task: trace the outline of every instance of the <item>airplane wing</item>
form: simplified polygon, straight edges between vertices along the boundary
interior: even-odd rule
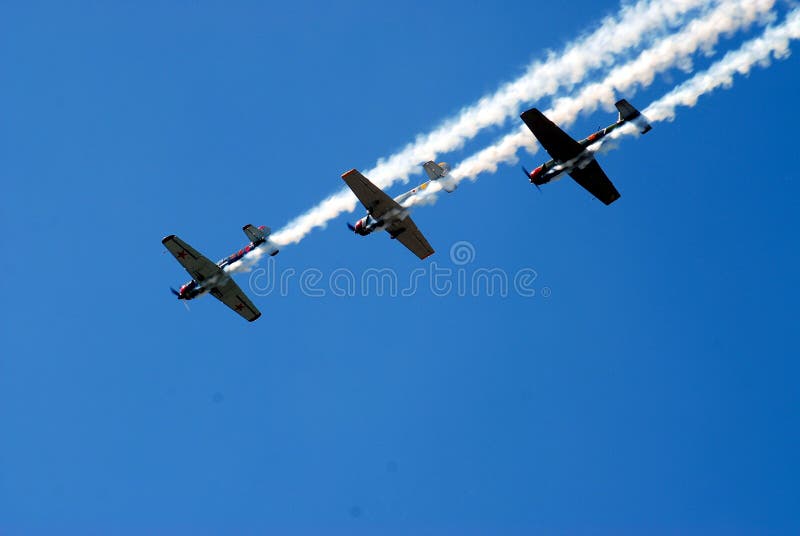
[[[396,221],[389,225],[386,229],[390,234],[421,259],[425,259],[434,253],[433,249],[410,217],[406,217],[405,219]]]
[[[582,169],[576,168],[570,172],[570,176],[580,185],[605,204],[609,205],[621,196],[604,172],[597,161],[594,160]]]
[[[261,316],[260,312],[243,292],[239,286],[234,282],[232,278],[228,278],[224,284],[213,287],[208,292],[235,312],[250,322],[254,321]]]
[[[358,171],[354,169],[342,175],[343,179],[375,219],[380,220],[388,213],[392,211],[401,212],[405,210],[402,206],[372,183]],[[407,216],[403,219],[393,221],[386,229],[392,237],[397,239],[422,260],[435,252],[419,230],[411,218]]]
[[[400,205],[379,188],[372,183],[355,168],[342,175],[342,178],[365,207],[372,217],[380,221],[388,212],[395,210],[399,213],[404,210]]]
[[[546,117],[538,109],[534,108],[522,113],[520,117],[525,123],[552,158],[562,162],[566,162],[576,157],[583,152],[584,148],[579,143]]]
[[[207,279],[220,275],[222,271],[218,266],[175,235],[171,235],[164,238],[162,242],[165,246],[183,266],[193,279],[200,283]]]

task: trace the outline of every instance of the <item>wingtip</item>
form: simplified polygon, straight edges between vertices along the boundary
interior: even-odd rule
[[[253,322],[259,318],[261,317],[261,312],[258,312],[254,317],[249,320],[249,322]]]
[[[543,114],[539,109],[534,107],[529,109],[525,111],[520,114],[520,118],[525,119],[525,117],[532,115],[538,115],[536,116],[543,115]]]
[[[164,244],[168,241],[175,238],[176,235],[172,234],[167,236],[162,239],[162,244]]]
[[[359,173],[357,169],[354,168],[346,172],[341,175],[341,178],[344,179],[352,175],[357,174]]]

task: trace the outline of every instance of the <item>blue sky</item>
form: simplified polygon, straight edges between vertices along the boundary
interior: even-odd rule
[[[342,217],[281,252],[271,270],[363,271],[391,267],[404,282],[415,268],[458,268],[449,256],[452,244],[467,240],[475,257],[464,269],[534,270],[536,296],[436,295],[424,286],[412,296],[306,296],[295,283],[284,293],[252,297],[264,316],[250,325],[207,296],[186,311],[167,290],[189,279],[159,241],[174,232],[215,260],[245,245],[244,223],[280,227],[341,187],[340,174],[353,167],[365,169],[478,99],[619,9],[617,2],[529,3],[424,2],[390,6],[364,2],[276,4],[188,1],[159,5],[29,2],[5,5],[0,24],[0,156],[5,194],[0,199],[3,257],[0,379],[0,534],[397,533],[463,534],[596,533],[792,534],[800,531],[797,307],[798,297],[796,99],[800,91],[800,61],[795,54],[679,111],[678,118],[600,158],[623,198],[606,208],[567,179],[535,192],[515,166],[504,166],[413,215],[438,253],[423,263],[384,236],[353,237]],[[672,69],[630,100],[643,107],[688,76]],[[490,130],[444,160],[455,163],[506,133],[511,124]],[[568,127],[576,138],[615,118],[602,110]],[[736,48],[754,30],[723,39],[718,51]],[[519,153],[530,168],[543,159]],[[696,71],[715,60],[698,56]]]

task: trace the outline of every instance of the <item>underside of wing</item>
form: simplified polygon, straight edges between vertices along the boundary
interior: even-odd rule
[[[525,123],[540,143],[550,155],[553,158],[559,161],[564,162],[571,160],[583,152],[584,148],[575,140],[549,119],[537,109],[533,108],[522,113],[520,117]]]
[[[393,238],[395,238],[422,260],[433,254],[434,250],[409,216],[404,219],[394,222],[386,229]]]
[[[224,284],[211,289],[210,294],[217,298],[235,312],[250,322],[254,321],[261,316],[260,312],[232,279],[228,279]]]
[[[216,277],[222,272],[218,266],[175,235],[171,235],[164,238],[162,242],[164,245],[183,266],[193,279],[201,283],[205,280]]]
[[[570,176],[580,185],[605,204],[609,205],[621,196],[604,172],[596,160],[594,160],[582,169],[576,168],[570,172]]]
[[[397,202],[376,186],[357,170],[353,169],[342,175],[342,178],[365,207],[370,214],[376,219],[381,220],[389,212],[394,211],[401,212],[403,209]]]

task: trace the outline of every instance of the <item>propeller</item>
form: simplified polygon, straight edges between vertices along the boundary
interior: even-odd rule
[[[347,222],[347,226],[352,232],[356,232],[356,230],[354,226],[349,222]]]
[[[526,166],[521,166],[523,171],[528,178],[529,178],[530,182],[535,185],[537,189],[541,194],[541,189],[539,185],[535,183],[533,179],[530,176],[530,172],[524,167]]]
[[[180,292],[175,289],[171,287],[170,286],[170,290],[180,301]],[[188,312],[191,312],[189,305],[187,300],[182,300],[182,301]]]

